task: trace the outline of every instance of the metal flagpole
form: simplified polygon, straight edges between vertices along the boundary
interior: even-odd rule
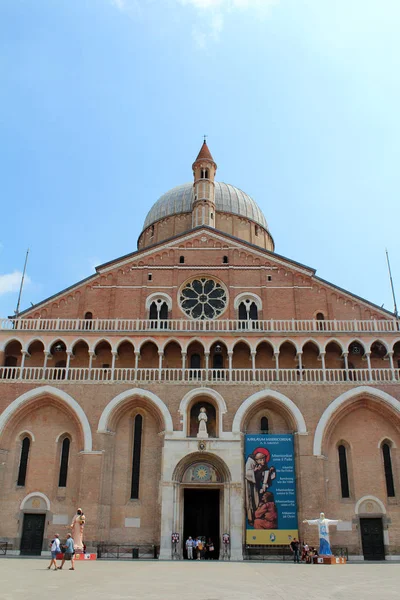
[[[15,312],[15,317],[18,318],[21,298],[23,287],[26,270],[27,263],[29,252],[29,248],[27,249],[24,267],[22,276],[21,281],[18,299],[17,306]]]
[[[391,286],[394,304],[394,313],[396,318],[398,319],[398,314],[396,300],[395,292],[393,282],[391,271],[390,263],[389,258],[388,251],[386,248],[386,255],[388,268]]]

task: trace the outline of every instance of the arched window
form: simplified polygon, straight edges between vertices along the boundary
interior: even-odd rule
[[[387,496],[390,497],[394,497],[395,495],[393,475],[392,466],[390,445],[386,442],[382,444],[382,450],[384,465],[385,478],[386,482]]]
[[[202,169],[201,172],[201,179],[208,179],[209,177],[209,173],[208,169]]]
[[[149,319],[152,320],[157,319],[158,317],[158,313],[157,306],[156,302],[152,302],[150,306],[149,315]]]
[[[223,256],[223,264],[228,264],[228,256],[224,255],[226,256]]]
[[[261,419],[260,425],[261,433],[268,433],[269,429],[269,427],[268,418],[264,416]]]
[[[341,490],[341,494],[342,498],[349,498],[350,496],[349,488],[348,469],[347,462],[346,447],[342,444],[338,446],[339,466],[340,472]]]
[[[238,316],[239,320],[244,321],[258,321],[258,309],[256,303],[249,299],[247,299],[239,304],[238,311]],[[240,327],[244,329],[251,326],[248,324],[242,323]],[[253,324],[254,327],[257,324]]]
[[[323,313],[322,312],[318,312],[316,315],[317,325],[317,329],[320,330],[324,330],[325,328],[325,324],[324,322],[325,318]]]
[[[158,298],[151,303],[149,309],[149,319],[159,322],[152,324],[151,328],[156,329],[163,329],[168,327],[168,324],[166,322],[168,319],[168,310],[169,310],[167,302],[162,298]]]
[[[85,313],[84,318],[85,319],[84,328],[86,330],[91,330],[93,326],[92,319],[93,321],[93,315],[91,311]]]
[[[18,486],[25,486],[27,467],[28,460],[31,440],[26,436],[22,441],[22,445],[20,459],[19,469],[17,483]]]
[[[131,494],[131,499],[138,499],[139,497],[140,464],[141,456],[142,427],[143,423],[143,417],[139,414],[135,416],[134,425],[133,455],[132,462],[132,471]]]
[[[179,261],[180,264],[184,264],[185,260],[183,255],[181,255]]]
[[[70,439],[67,437],[65,437],[62,443],[61,452],[60,465],[59,478],[58,487],[66,487],[68,470],[69,455],[70,449]]]

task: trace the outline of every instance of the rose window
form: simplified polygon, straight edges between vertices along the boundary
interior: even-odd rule
[[[212,319],[218,317],[224,310],[227,304],[227,295],[226,291],[221,284],[213,280],[205,278],[191,280],[181,291],[180,296],[180,304],[183,311],[190,317],[196,319]]]

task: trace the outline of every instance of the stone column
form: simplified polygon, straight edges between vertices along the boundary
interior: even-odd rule
[[[135,351],[135,356],[134,379],[136,382],[137,378],[138,364],[139,363],[140,355],[140,351]]]
[[[21,359],[20,370],[20,374],[19,379],[23,379],[23,372],[26,356],[29,356],[28,352],[24,351],[21,351],[22,358]]]
[[[232,379],[232,367],[233,351],[229,351],[227,352],[228,358],[228,381],[231,381]]]
[[[184,381],[186,380],[186,372],[185,374],[186,368],[186,364],[187,354],[186,352],[182,352],[181,354],[182,362],[182,376],[181,380]]]
[[[372,372],[371,367],[370,352],[366,352],[365,355],[367,361],[368,373],[368,381],[371,382],[372,380]]]
[[[323,374],[323,381],[326,381],[326,374],[325,357],[325,352],[321,352],[320,355],[321,363]]]
[[[46,379],[46,372],[48,359],[52,356],[51,355],[49,352],[44,351],[44,359],[43,366],[42,379]]]
[[[161,381],[162,377],[162,370],[163,356],[164,354],[162,350],[160,350],[158,351],[159,361],[159,381]]]
[[[68,380],[70,365],[71,358],[73,358],[73,354],[71,351],[67,351],[67,357],[65,371],[65,379]]]
[[[275,364],[276,376],[276,380],[279,381],[279,350],[278,352],[274,352]]]
[[[251,355],[252,371],[252,380],[255,381],[256,379],[256,374],[255,372],[256,368],[255,361],[256,355],[256,351],[251,351]]]
[[[205,358],[205,363],[206,377],[206,381],[210,380],[209,379],[209,358],[210,354],[209,352],[205,352],[204,354]]]
[[[346,381],[350,380],[349,379],[349,374],[348,357],[348,352],[344,352],[342,356],[343,356],[345,368],[346,377]]]
[[[114,381],[115,363],[118,358],[118,352],[116,351],[112,351],[112,355],[111,374],[111,380]]]
[[[91,351],[89,351],[89,371],[91,371],[92,367],[93,360],[95,356],[95,352]]]
[[[395,374],[393,356],[393,352],[391,351],[392,352],[388,352],[387,356],[388,355],[391,372],[392,376],[392,380],[395,381]]]
[[[3,366],[4,366],[5,354],[6,353],[2,350],[0,350],[0,367]]]
[[[298,360],[299,378],[301,382],[303,379],[303,375],[302,368],[303,370],[302,361],[302,352],[298,352],[297,355]]]

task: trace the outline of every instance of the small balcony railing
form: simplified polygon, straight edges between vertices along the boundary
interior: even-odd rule
[[[0,382],[25,381],[37,381],[103,383],[154,383],[158,382],[169,383],[188,383],[192,384],[209,383],[239,384],[244,383],[262,384],[267,383],[304,384],[371,383],[400,383],[400,369],[383,368],[359,369],[233,369],[192,369],[170,368],[75,368],[55,367],[0,367]]]
[[[164,320],[136,319],[95,319],[91,320],[79,319],[0,319],[0,330],[10,331],[89,332],[95,333],[104,332],[132,333],[153,332],[196,332],[267,333],[271,334],[292,333],[326,333],[330,334],[339,333],[400,333],[400,321],[395,319],[387,320],[299,320],[291,319],[287,320],[277,319],[247,321],[243,320],[220,319],[212,320],[172,319]]]

